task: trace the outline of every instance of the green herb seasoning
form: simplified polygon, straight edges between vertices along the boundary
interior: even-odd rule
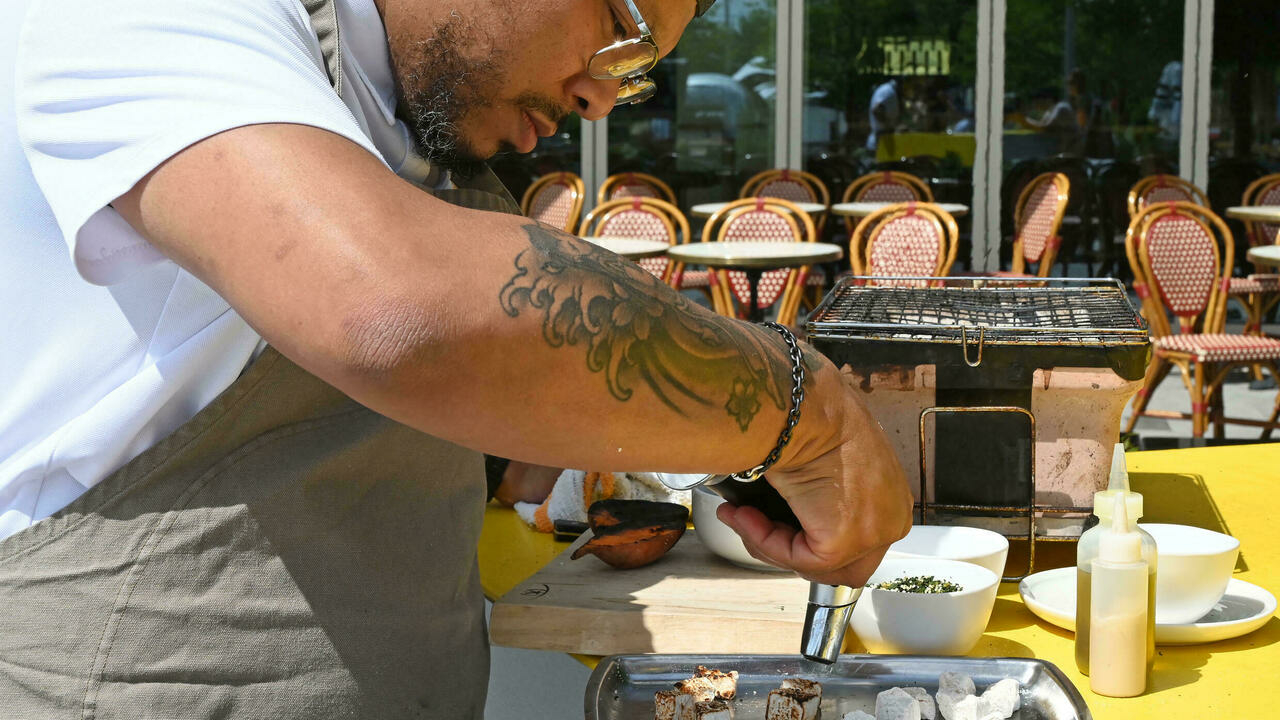
[[[932,594],[956,592],[961,591],[962,587],[955,583],[930,576],[914,576],[901,578],[875,585],[869,584],[869,588],[902,592]]]

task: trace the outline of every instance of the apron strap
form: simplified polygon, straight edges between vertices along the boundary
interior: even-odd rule
[[[455,179],[456,188],[443,189],[429,188],[414,182],[419,189],[452,204],[472,209],[523,215],[517,202],[486,163],[483,168],[472,177],[461,181]],[[336,93],[342,95],[344,83],[341,40],[335,0],[301,0],[308,13],[311,26],[319,41],[327,74]]]
[[[309,15],[310,24],[318,39],[327,71],[331,84],[338,95],[343,95],[344,77],[342,67],[342,53],[337,13],[334,0],[303,0],[303,4]]]

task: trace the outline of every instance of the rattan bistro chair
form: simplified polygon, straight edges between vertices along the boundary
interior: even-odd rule
[[[703,242],[811,242],[816,233],[810,215],[788,201],[777,198],[742,198],[726,205],[709,218],[703,229]],[[763,273],[757,286],[757,306],[763,309],[778,304],[777,323],[795,325],[801,293],[809,267],[773,270]],[[715,310],[722,315],[745,318],[749,313],[750,285],[744,272],[732,270],[715,270],[711,276],[711,293]]]
[[[744,184],[739,194],[739,198],[760,197],[780,198],[792,202],[812,202],[830,208],[830,195],[825,183],[814,174],[800,170],[784,169],[775,169],[760,172],[748,179]],[[802,292],[801,297],[810,308],[816,306],[828,284],[829,277],[826,268],[818,266],[812,268],[805,274],[802,287],[808,287],[810,294],[806,298]],[[825,236],[827,213],[823,212],[812,218],[816,229],[814,240]],[[830,264],[831,271],[835,273],[836,265]]]
[[[1248,186],[1245,190],[1242,197],[1242,205],[1249,206],[1280,206],[1280,174],[1271,174],[1258,179]],[[1248,236],[1248,241],[1251,246],[1257,246],[1274,244],[1280,234],[1280,224],[1254,221],[1244,221]]]
[[[1208,198],[1204,191],[1193,184],[1175,175],[1167,174],[1158,174],[1145,177],[1137,182],[1128,192],[1127,205],[1131,220],[1150,204],[1165,202],[1188,202],[1198,204],[1206,208],[1210,207]]]
[[[1059,232],[1069,199],[1070,184],[1065,174],[1054,172],[1037,175],[1025,186],[1018,199],[1014,214],[1015,224],[1011,275],[1026,275],[1030,265],[1036,265],[1036,277],[1048,277],[1061,244]]]
[[[690,235],[688,221],[680,210],[672,204],[653,198],[632,197],[607,201],[591,210],[583,220],[580,231],[583,236],[614,237],[630,237],[662,241],[670,245],[678,244]],[[637,259],[638,264],[672,287],[679,287],[683,263],[674,263],[665,256]]]
[[[1211,420],[1217,436],[1221,437],[1224,423],[1229,422],[1263,427],[1262,439],[1268,438],[1280,415],[1280,392],[1270,418],[1266,422],[1228,418],[1223,414],[1221,386],[1229,371],[1238,365],[1263,364],[1276,373],[1280,355],[1280,340],[1258,335],[1224,334],[1226,291],[1235,243],[1226,224],[1207,208],[1192,202],[1152,203],[1136,215],[1125,244],[1136,278],[1141,278],[1148,291],[1144,301],[1155,347],[1155,358],[1148,368],[1143,388],[1138,392],[1125,432],[1130,432],[1141,415],[1192,419],[1194,437],[1201,438]],[[1174,367],[1178,368],[1191,397],[1191,414],[1146,411],[1152,392]],[[1174,333],[1167,315],[1177,317],[1178,332]]]
[[[632,197],[646,197],[659,199],[671,204],[677,204],[674,190],[664,181],[652,175],[634,172],[612,174],[604,180],[598,190],[596,203],[603,203],[609,200]]]
[[[957,253],[958,228],[952,216],[935,204],[910,202],[887,206],[863,218],[851,235],[849,256],[854,273],[861,276],[892,277],[896,276],[937,277],[948,275]]]
[[[841,203],[858,202],[933,202],[934,198],[927,184],[917,177],[908,173],[895,171],[883,171],[866,174],[858,178],[848,185],[842,195]],[[852,239],[858,220],[845,216],[846,229]]]
[[[783,169],[761,171],[744,182],[738,198],[762,197],[783,199],[792,202],[810,202],[830,207],[830,195],[824,183],[815,175],[801,170]],[[824,231],[826,214],[822,213],[816,220],[816,228],[819,236]]]
[[[1244,332],[1248,334],[1261,334],[1262,319],[1280,300],[1280,275],[1273,272],[1256,272],[1246,277],[1231,277],[1228,295],[1241,302],[1245,307],[1247,320]],[[1280,174],[1271,174],[1258,179],[1247,187],[1242,196],[1242,204],[1248,206],[1280,206]],[[1277,243],[1280,233],[1280,224],[1254,221],[1244,221],[1248,243],[1252,247]],[[1255,270],[1264,269],[1255,266]]]
[[[582,179],[572,172],[558,172],[542,176],[536,180],[526,191],[521,201],[521,210],[527,217],[570,233],[575,233],[582,210],[584,195],[584,187]]]

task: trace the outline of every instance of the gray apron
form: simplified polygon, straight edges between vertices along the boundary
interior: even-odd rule
[[[0,542],[0,720],[144,718],[480,718],[487,689],[488,653],[476,557],[485,496],[481,455],[416,431],[370,411],[269,348],[232,385],[184,425],[52,516]],[[515,211],[510,197],[490,173],[443,198],[472,208]]]

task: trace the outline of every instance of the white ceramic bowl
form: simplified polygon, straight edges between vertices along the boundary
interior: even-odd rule
[[[1156,622],[1162,624],[1194,623],[1209,612],[1224,595],[1239,553],[1239,541],[1228,535],[1192,526],[1168,524],[1140,524],[1139,526],[1155,539],[1157,547]]]
[[[715,554],[739,566],[749,569],[788,572],[757,559],[749,554],[737,533],[716,517],[716,509],[726,500],[712,490],[700,485],[692,490],[692,518],[697,536],[701,543]]]
[[[913,526],[906,537],[890,546],[885,558],[935,558],[957,560],[972,563],[988,569],[998,577],[1003,575],[1009,547],[1008,540],[1001,534],[985,529],[957,526],[923,526]]]
[[[999,578],[987,568],[957,560],[909,558],[884,559],[868,583],[876,584],[905,577],[928,575],[958,583],[963,589],[954,593],[920,594],[865,588],[855,607],[849,625],[870,652],[882,654],[914,654],[963,655],[973,648],[987,626],[998,590]]]

